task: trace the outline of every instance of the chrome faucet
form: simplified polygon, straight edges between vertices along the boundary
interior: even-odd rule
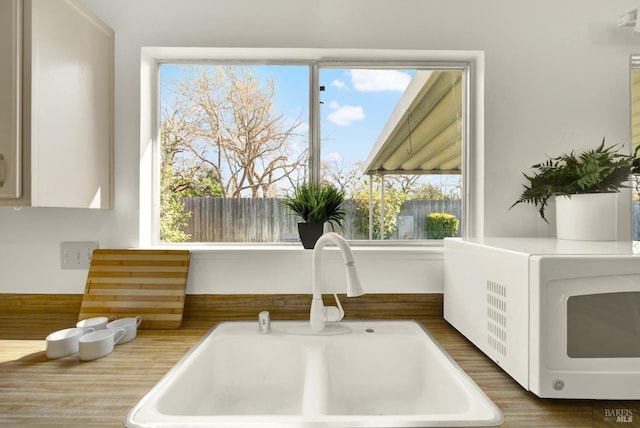
[[[313,278],[313,296],[310,313],[310,329],[316,332],[320,332],[324,330],[326,322],[334,322],[342,320],[344,316],[344,311],[337,296],[334,292],[337,307],[333,306],[324,307],[321,290],[322,279],[321,258],[323,248],[330,243],[337,245],[342,254],[346,266],[347,284],[347,297],[354,297],[364,294],[358,277],[352,252],[348,244],[344,238],[336,233],[331,232],[322,235],[316,243],[314,248],[312,264]]]

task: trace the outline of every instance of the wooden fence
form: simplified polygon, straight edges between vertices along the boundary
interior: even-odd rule
[[[184,198],[185,212],[192,213],[184,232],[191,235],[190,242],[281,242],[288,238],[297,239],[297,223],[301,220],[275,198]],[[409,200],[402,205],[398,220],[398,228],[391,239],[426,239],[425,221],[428,214],[434,212],[444,212],[452,214],[461,220],[461,205],[459,200]],[[353,201],[346,201],[345,205],[347,217],[353,221],[346,221],[342,233],[348,239],[369,239],[358,230],[355,220],[357,215]],[[640,202],[632,201],[633,240],[640,241]]]
[[[191,236],[190,242],[279,242],[298,238],[297,223],[302,220],[295,215],[276,198],[183,198],[185,212],[191,212],[185,232]],[[403,203],[398,219],[398,228],[391,239],[426,239],[425,222],[427,215],[432,212],[446,212],[461,218],[460,200],[441,201],[421,200],[411,200]],[[348,239],[368,239],[357,227],[357,215],[354,202],[347,200],[345,206],[348,221],[344,223],[344,229],[340,232]]]

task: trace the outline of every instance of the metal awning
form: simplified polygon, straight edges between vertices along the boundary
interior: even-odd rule
[[[364,163],[364,173],[369,175],[378,174],[460,174],[462,165],[462,71],[436,71],[418,70],[395,108]]]

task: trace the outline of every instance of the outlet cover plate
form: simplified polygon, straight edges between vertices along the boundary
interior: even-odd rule
[[[89,269],[93,251],[99,247],[99,242],[91,241],[77,241],[73,242],[61,242],[60,247],[60,261],[62,269]]]

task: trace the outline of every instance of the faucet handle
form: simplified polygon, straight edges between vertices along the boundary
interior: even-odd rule
[[[337,307],[333,306],[329,306],[325,308],[326,314],[326,322],[334,322],[341,321],[344,316],[344,311],[340,302],[338,298],[337,294],[334,293],[334,297],[336,301]]]

